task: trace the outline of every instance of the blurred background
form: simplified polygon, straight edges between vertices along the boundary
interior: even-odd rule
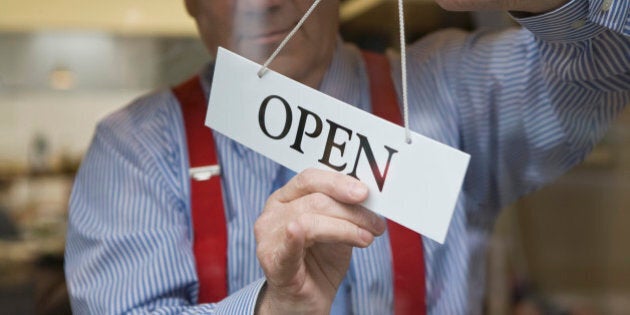
[[[174,84],[196,73],[210,58],[197,37],[193,21],[186,16],[182,1],[163,0],[57,1],[3,0],[0,6],[0,314],[70,314],[62,268],[68,199],[76,171],[86,150],[98,120],[144,93]],[[586,162],[549,187],[530,196],[504,211],[497,225],[488,254],[486,314],[630,314],[630,248],[626,243],[630,236],[630,113],[626,111]],[[341,9],[342,36],[366,49],[382,51],[387,47],[395,47],[398,34],[395,0],[344,0]],[[506,27],[512,25],[509,17],[501,13],[447,13],[428,0],[408,0],[407,5],[408,41],[440,28],[457,27],[466,29]]]

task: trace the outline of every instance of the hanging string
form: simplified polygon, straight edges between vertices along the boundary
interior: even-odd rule
[[[299,29],[301,26],[303,24],[320,2],[322,0],[315,0],[314,2],[304,15],[296,25],[280,44],[273,53],[262,66],[258,72],[258,76],[261,77],[268,71],[268,67],[278,54]]]
[[[403,2],[403,0],[398,0],[399,24],[401,59],[401,72],[403,107],[403,115],[405,131],[405,140],[409,145],[411,142],[411,135],[409,125],[409,117],[407,85],[406,52],[405,32]]]
[[[411,134],[409,126],[409,117],[407,90],[406,52],[405,37],[405,29],[403,4],[403,0],[398,0],[399,24],[400,39],[401,59],[402,90],[403,106],[403,114],[405,133],[405,141],[410,144],[411,142]],[[300,20],[287,36],[283,40],[273,53],[265,62],[257,73],[260,78],[268,71],[268,67],[271,63],[294,35],[314,10],[321,1],[322,0],[315,0],[311,6]]]

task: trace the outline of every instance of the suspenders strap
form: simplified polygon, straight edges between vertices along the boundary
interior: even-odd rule
[[[194,234],[194,251],[199,281],[199,303],[216,302],[227,296],[227,233],[220,178],[214,177],[207,181],[191,181],[191,206]],[[388,230],[392,252],[394,283],[394,313],[400,315],[415,314],[426,315],[425,271],[422,238],[413,231],[388,220]],[[183,113],[191,167],[204,166],[217,163],[216,150],[211,130],[205,127],[204,122],[207,106],[200,80],[197,76],[172,89],[179,102]],[[398,107],[397,97],[391,77],[389,62],[383,55],[363,52],[369,76],[372,105],[372,110],[374,114],[397,124],[401,124],[402,118]]]
[[[194,240],[193,247],[199,283],[198,303],[217,302],[227,296],[227,224],[225,216],[220,177],[216,176],[204,181],[197,181],[191,178],[191,208]],[[215,145],[212,131],[204,125],[207,103],[199,77],[196,76],[174,88],[173,92],[180,104],[185,125],[190,167],[198,167],[218,164]]]
[[[426,314],[425,270],[422,238],[416,233],[388,219],[388,230],[392,252],[394,283],[394,304],[395,314]],[[372,113],[395,124],[402,125],[402,119],[395,90],[391,76],[390,66],[386,56],[363,51],[363,56],[366,66],[370,83]]]

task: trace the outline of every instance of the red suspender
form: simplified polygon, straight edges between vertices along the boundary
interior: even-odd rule
[[[215,176],[205,181],[197,181],[191,178],[191,205],[194,240],[193,247],[196,263],[199,285],[198,303],[217,302],[227,296],[227,224],[224,210],[220,177]],[[204,125],[207,103],[199,77],[196,76],[174,88],[173,91],[181,106],[186,133],[190,167],[198,167],[218,164],[213,136],[211,130]]]
[[[416,233],[388,219],[388,230],[393,259],[394,291],[394,304],[395,314],[426,314],[425,270],[422,238]],[[365,61],[370,83],[372,113],[395,124],[402,125],[402,119],[391,75],[389,63],[385,56],[373,53],[363,52],[363,57]]]
[[[194,233],[194,251],[200,285],[198,303],[215,302],[227,296],[227,236],[225,214],[221,192],[220,178],[214,177],[207,181],[191,181],[191,202]],[[424,264],[422,238],[417,234],[393,222],[388,220],[388,228],[393,259],[394,289],[394,302],[395,314],[401,315],[414,314],[426,315]],[[190,166],[195,167],[217,164],[217,160],[211,130],[205,127],[206,100],[198,77],[195,77],[173,89],[181,107],[185,125],[189,152]],[[370,81],[370,87],[373,113],[394,123],[401,124],[401,117],[387,59],[381,55],[363,52],[363,56],[366,63]]]

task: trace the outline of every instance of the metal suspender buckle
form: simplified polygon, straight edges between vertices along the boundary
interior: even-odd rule
[[[189,173],[192,179],[196,181],[205,181],[210,179],[214,176],[220,176],[220,172],[221,170],[219,165],[208,165],[210,166],[206,166],[190,168]]]

